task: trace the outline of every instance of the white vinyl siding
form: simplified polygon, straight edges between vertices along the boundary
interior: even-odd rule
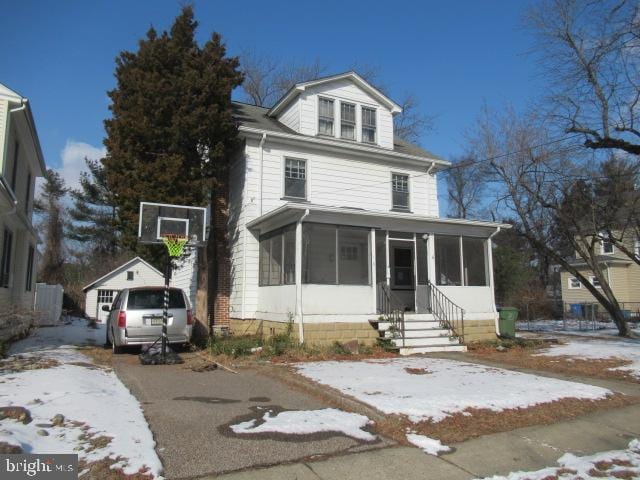
[[[294,101],[285,108],[277,118],[282,123],[288,127],[295,131],[299,131],[300,121],[300,113],[299,102]]]

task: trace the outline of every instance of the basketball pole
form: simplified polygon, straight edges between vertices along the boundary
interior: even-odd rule
[[[172,259],[168,250],[166,252],[165,279],[164,291],[163,314],[162,336],[161,349],[161,359],[163,364],[166,363],[167,337],[168,320],[169,298],[170,297],[169,293],[170,279],[172,271]]]

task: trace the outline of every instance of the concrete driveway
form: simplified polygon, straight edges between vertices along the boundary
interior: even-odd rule
[[[122,381],[141,402],[145,415],[157,441],[157,449],[165,468],[165,476],[169,479],[189,478],[240,470],[248,468],[272,465],[356,452],[390,446],[392,442],[384,439],[367,444],[341,434],[304,435],[288,436],[281,435],[239,436],[232,433],[227,426],[261,415],[258,407],[272,407],[276,410],[310,410],[328,407],[318,400],[286,386],[280,382],[251,370],[243,369],[236,374],[221,370],[199,372],[186,365],[141,366],[135,354],[113,356],[113,367]]]

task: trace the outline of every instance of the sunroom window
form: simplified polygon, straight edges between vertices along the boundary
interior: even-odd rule
[[[460,246],[459,237],[449,236],[441,236],[437,235],[434,239],[435,244],[436,280],[437,285],[448,286],[461,286]]]
[[[405,210],[409,209],[409,179],[408,175],[398,174],[393,173],[392,176],[392,207]]]
[[[306,161],[298,159],[285,159],[285,170],[284,174],[285,178],[285,182],[284,195],[288,197],[306,199]]]
[[[295,283],[295,225],[291,225],[280,229],[276,230],[260,237],[259,248],[259,286],[265,286],[286,285]]]
[[[356,140],[356,107],[354,104],[346,103],[341,103],[341,116],[340,120],[341,130],[341,138],[351,140]]]
[[[321,135],[334,136],[333,124],[334,126],[334,101],[330,99],[320,97],[319,100],[319,114],[318,133]]]
[[[376,143],[376,110],[372,108],[362,107],[362,141],[368,143]]]
[[[485,240],[481,238],[450,236],[436,235],[434,239],[435,245],[436,277],[436,285],[449,286],[488,286],[485,246]]]

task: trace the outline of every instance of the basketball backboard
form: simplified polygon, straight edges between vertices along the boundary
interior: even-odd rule
[[[196,246],[205,244],[207,232],[207,208],[147,202],[140,202],[138,242],[144,243],[162,244],[164,238],[170,235],[184,236],[188,238],[188,245]]]

